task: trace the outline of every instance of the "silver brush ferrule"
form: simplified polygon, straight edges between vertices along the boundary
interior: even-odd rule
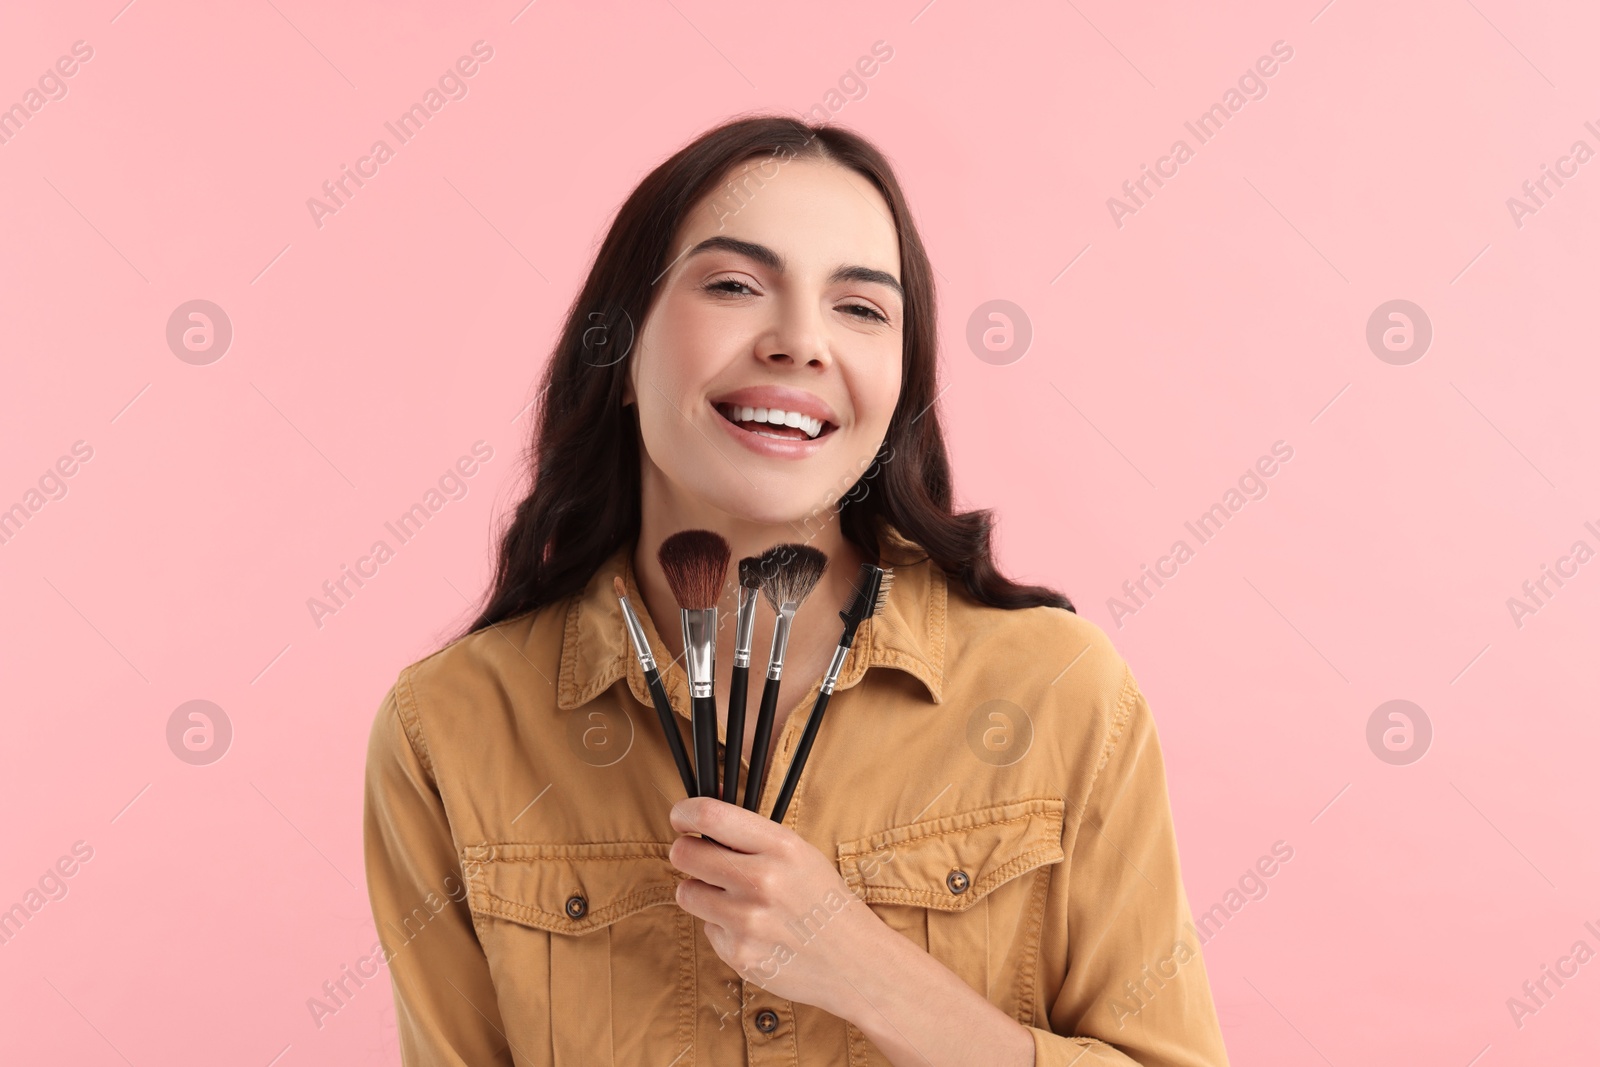
[[[820,687],[821,692],[829,695],[833,693],[837,679],[849,650],[845,645],[837,645]]]
[[[766,678],[775,681],[781,680],[787,643],[789,639],[793,618],[798,605],[792,602],[785,602],[777,611],[768,668]]]
[[[734,657],[734,666],[748,668],[750,664],[750,655],[753,638],[753,623],[757,600],[761,590],[746,587],[741,584],[739,591],[739,602],[736,617],[736,627]]]
[[[707,609],[680,609],[684,634],[686,673],[690,684],[691,696],[696,698],[711,697],[713,690],[713,677],[717,608]]]
[[[647,673],[656,669],[656,664],[641,623],[631,605],[628,598],[624,596],[619,598],[628,632],[641,667]]]

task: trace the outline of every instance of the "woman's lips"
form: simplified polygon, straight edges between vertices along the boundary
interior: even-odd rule
[[[747,448],[759,454],[782,458],[804,458],[813,455],[821,449],[836,428],[827,423],[816,438],[786,437],[749,430],[727,418],[718,405],[711,405],[717,421],[728,433]]]

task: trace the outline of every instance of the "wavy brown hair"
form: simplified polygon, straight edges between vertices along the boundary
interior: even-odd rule
[[[731,167],[767,156],[749,175],[794,159],[821,159],[851,168],[873,183],[889,205],[897,228],[905,299],[901,391],[879,459],[836,504],[843,534],[875,560],[882,555],[876,532],[883,521],[917,544],[975,601],[1009,610],[1044,605],[1076,611],[1068,597],[1046,587],[1018,584],[999,573],[992,558],[990,511],[953,512],[950,467],[937,411],[935,294],[932,269],[901,187],[884,155],[861,135],[831,124],[814,125],[784,116],[756,116],[732,120],[697,137],[649,173],[621,206],[573,303],[543,377],[527,459],[532,483],[501,537],[492,589],[466,634],[551,604],[584,588],[598,567],[620,546],[637,540],[641,518],[640,438],[635,407],[621,403],[635,326],[643,323],[652,303],[654,284],[676,258],[671,243],[686,213],[720,186]],[[736,203],[741,192],[730,184],[727,191]]]

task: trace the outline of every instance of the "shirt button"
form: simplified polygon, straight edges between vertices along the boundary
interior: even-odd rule
[[[776,1030],[779,1021],[777,1013],[769,1009],[762,1009],[755,1017],[755,1024],[758,1030],[765,1034],[770,1034]]]
[[[958,869],[953,871],[947,876],[946,883],[949,891],[956,895],[965,891],[970,885],[969,877],[966,872]]]
[[[587,901],[582,895],[573,895],[566,900],[565,910],[568,916],[573,919],[580,919],[587,913]]]

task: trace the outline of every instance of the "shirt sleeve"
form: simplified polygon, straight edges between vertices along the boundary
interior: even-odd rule
[[[457,1067],[512,1063],[491,975],[465,901],[466,887],[405,672],[382,701],[369,737],[364,790],[364,856],[370,903],[393,988],[402,1061],[407,1067]]]
[[[1226,1067],[1228,1062],[1201,952],[1182,881],[1161,751],[1150,710],[1127,665],[1099,768],[1088,793],[1071,852],[1064,900],[1052,891],[1050,907],[1053,918],[1064,913],[1068,931],[1068,963],[1066,977],[1048,1012],[1049,1029],[1030,1027],[1035,1041],[1036,1067],[1089,1067],[1098,1063],[1145,1067]]]

